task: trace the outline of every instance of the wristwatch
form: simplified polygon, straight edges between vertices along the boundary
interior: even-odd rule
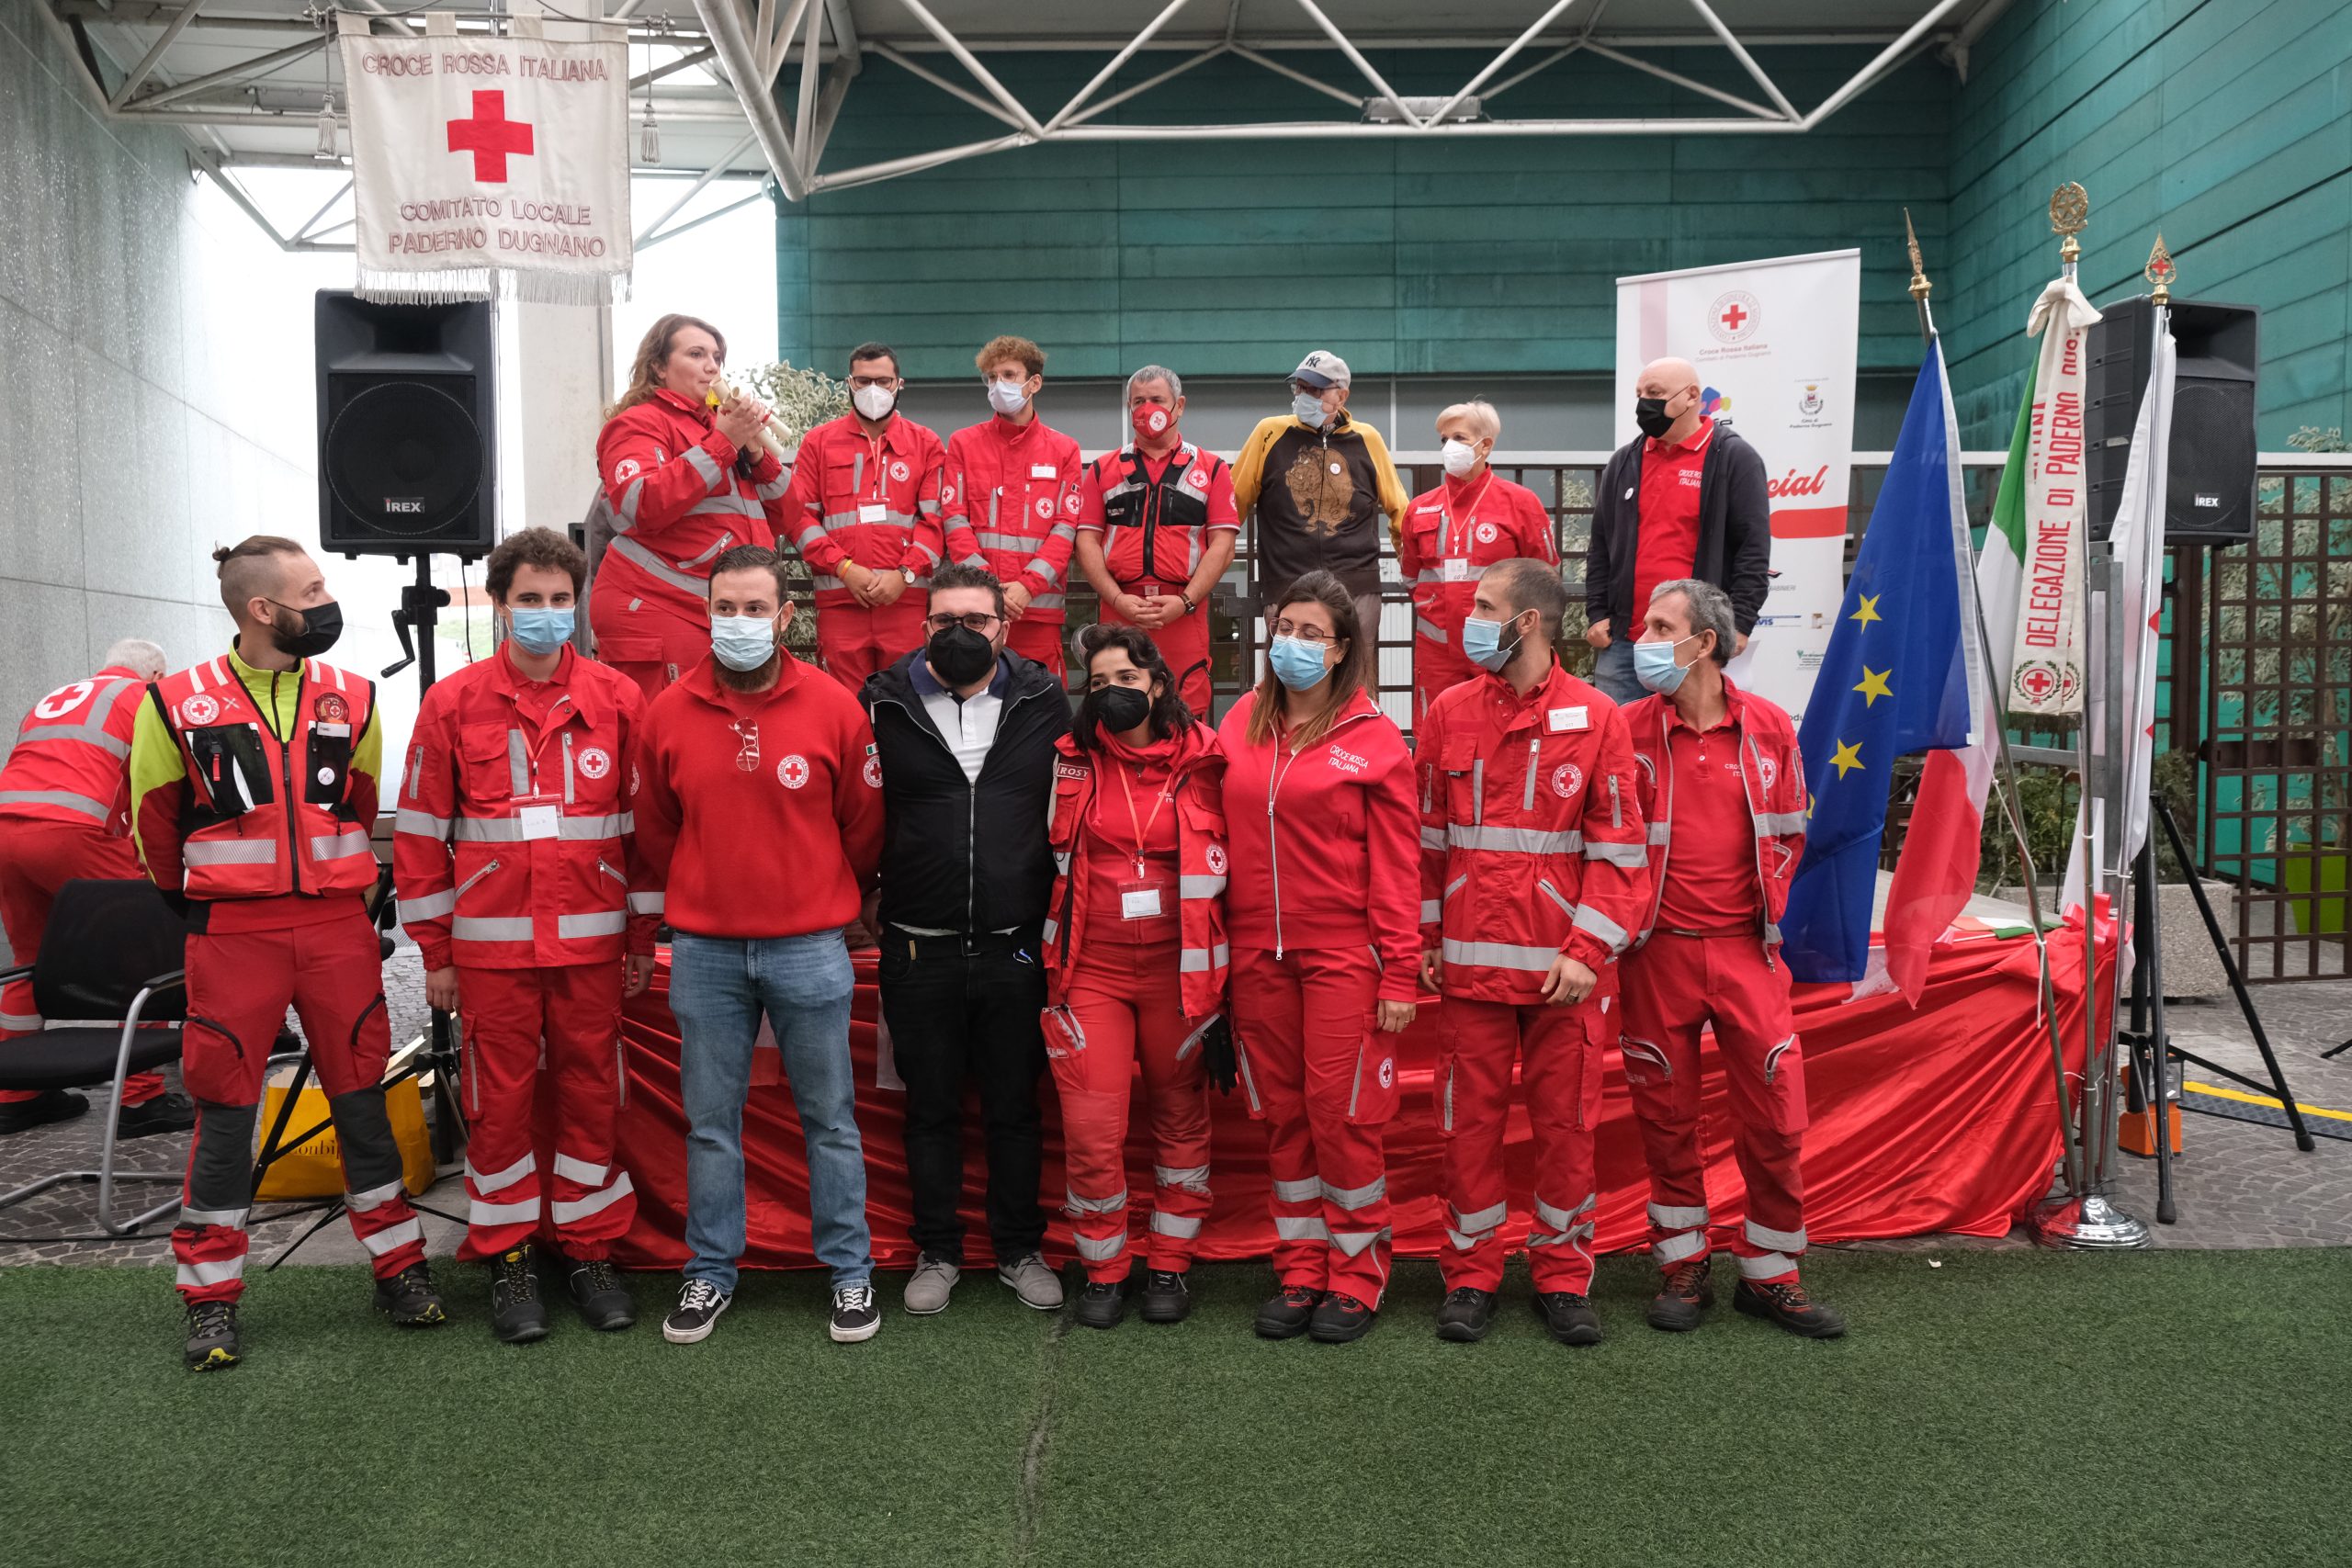
[[[916,581],[916,574],[911,568],[902,566],[899,570],[905,583],[910,586]]]
[[[1180,591],[1179,596],[1185,607],[1186,614],[1190,615],[1197,613],[1198,605],[1192,598],[1187,591]]]

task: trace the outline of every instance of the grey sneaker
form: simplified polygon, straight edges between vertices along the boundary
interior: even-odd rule
[[[1012,1288],[1023,1304],[1041,1311],[1058,1310],[1064,1303],[1064,1291],[1059,1278],[1043,1260],[1039,1253],[1032,1252],[1000,1264],[997,1272],[1001,1281]]]
[[[904,1290],[903,1303],[907,1313],[919,1315],[936,1314],[948,1306],[952,1290],[960,1279],[960,1268],[927,1252],[920,1255],[918,1266]]]

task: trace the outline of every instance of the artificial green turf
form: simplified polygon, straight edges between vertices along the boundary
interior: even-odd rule
[[[1596,1350],[1568,1351],[1544,1339],[1515,1273],[1496,1335],[1476,1348],[1438,1343],[1428,1327],[1440,1289],[1429,1265],[1405,1264],[1380,1327],[1356,1347],[1255,1341],[1247,1322],[1268,1280],[1258,1268],[1201,1269],[1191,1323],[1095,1334],[1023,1309],[983,1271],[967,1277],[947,1315],[914,1321],[891,1307],[875,1342],[840,1348],[823,1339],[820,1279],[753,1276],[708,1343],[670,1348],[653,1326],[672,1279],[637,1280],[647,1321],[629,1335],[595,1337],[565,1317],[548,1343],[513,1349],[489,1340],[479,1270],[444,1266],[464,1319],[434,1333],[394,1333],[367,1314],[365,1278],[341,1269],[289,1269],[257,1280],[245,1309],[248,1362],[226,1374],[184,1374],[164,1271],[22,1268],[0,1270],[0,1311],[16,1351],[0,1367],[0,1490],[11,1525],[0,1562],[54,1563],[909,1564],[1635,1563],[2175,1565],[2344,1562],[2352,1468],[2352,1253],[2303,1251],[2127,1255],[1815,1256],[1807,1280],[1852,1317],[1847,1340],[1808,1344],[1718,1307],[1701,1334],[1662,1337],[1638,1322],[1650,1275],[1636,1259],[1605,1259],[1596,1296],[1611,1337]]]

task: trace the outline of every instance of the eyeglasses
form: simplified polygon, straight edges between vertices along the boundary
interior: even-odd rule
[[[739,770],[748,773],[758,771],[761,758],[758,723],[755,719],[739,718],[731,721],[730,727],[741,744],[735,762]]]
[[[887,389],[895,388],[899,378],[895,376],[852,376],[849,382],[854,389],[877,388]]]
[[[986,637],[1001,623],[1001,617],[994,614],[975,612],[960,615],[940,614],[928,616],[924,623],[929,631],[934,634],[942,633],[959,626]]]
[[[1341,640],[1335,636],[1325,632],[1319,627],[1283,619],[1274,622],[1272,628],[1274,636],[1291,637],[1312,646],[1320,646],[1328,642]]]

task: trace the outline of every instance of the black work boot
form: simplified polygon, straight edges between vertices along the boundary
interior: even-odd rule
[[[124,1106],[117,1116],[118,1141],[191,1130],[195,1124],[196,1115],[193,1100],[184,1094],[167,1092],[135,1105]]]
[[[376,1309],[388,1314],[395,1327],[434,1327],[448,1320],[443,1300],[435,1286],[427,1264],[420,1260],[389,1280],[378,1280],[373,1299]]]
[[[1713,1304],[1710,1259],[1704,1255],[1680,1262],[1666,1272],[1660,1292],[1655,1296],[1646,1312],[1646,1320],[1652,1327],[1669,1332],[1690,1332],[1699,1327],[1703,1309]]]
[[[1304,1334],[1325,1293],[1318,1289],[1304,1286],[1285,1286],[1258,1310],[1253,1328],[1258,1336],[1272,1339],[1285,1339]]]
[[[550,1330],[549,1315],[540,1293],[532,1247],[526,1245],[502,1254],[492,1263],[492,1325],[495,1337],[504,1344],[533,1343],[547,1337]]]
[[[1141,1295],[1139,1316],[1147,1323],[1171,1324],[1182,1322],[1189,1315],[1191,1305],[1187,1278],[1185,1271],[1152,1269],[1148,1273]]]
[[[1459,1287],[1449,1292],[1437,1313],[1437,1335],[1441,1339],[1461,1343],[1474,1343],[1483,1339],[1491,1328],[1497,1292],[1468,1287]]]
[[[616,1267],[607,1258],[570,1260],[567,1280],[569,1292],[583,1322],[598,1331],[617,1331],[630,1328],[635,1324],[634,1303]]]
[[[1125,1318],[1130,1292],[1125,1280],[1089,1280],[1080,1291],[1075,1305],[1075,1321],[1083,1325],[1100,1329],[1113,1329]]]
[[[1353,1297],[1340,1292],[1329,1292],[1314,1310],[1309,1331],[1311,1338],[1322,1343],[1348,1343],[1363,1337],[1374,1325],[1377,1309]]]
[[[234,1303],[206,1301],[190,1303],[187,1309],[187,1335],[185,1347],[185,1363],[191,1371],[225,1370],[240,1360],[240,1341]]]
[[[1742,1280],[1735,1290],[1734,1307],[1741,1314],[1767,1320],[1791,1333],[1809,1338],[1835,1338],[1846,1333],[1846,1320],[1834,1309],[1811,1300],[1794,1276],[1781,1281],[1761,1282]]]
[[[1577,1347],[1587,1347],[1599,1344],[1602,1337],[1600,1321],[1587,1296],[1567,1292],[1546,1292],[1536,1294],[1534,1304],[1553,1337],[1561,1344]]]
[[[40,1126],[79,1117],[87,1111],[89,1104],[87,1097],[67,1090],[51,1089],[39,1092],[33,1099],[0,1105],[0,1137],[28,1131]]]

